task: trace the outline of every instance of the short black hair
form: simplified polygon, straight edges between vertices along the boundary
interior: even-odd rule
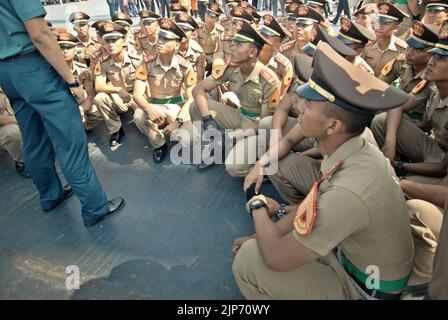
[[[363,133],[366,127],[369,127],[373,119],[374,114],[367,115],[363,114],[355,113],[342,108],[332,103],[329,102],[325,104],[324,113],[328,118],[332,117],[337,119],[344,123],[346,129],[346,133],[354,136],[359,135]]]

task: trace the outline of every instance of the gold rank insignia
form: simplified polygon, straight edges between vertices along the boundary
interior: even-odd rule
[[[392,70],[397,59],[395,58],[394,58],[385,65],[381,71],[381,75],[384,76],[388,76]]]
[[[162,18],[160,25],[161,28],[164,29],[169,30],[171,27],[172,23],[170,19],[166,18]]]
[[[302,237],[306,237],[310,234],[314,224],[317,212],[317,205],[318,189],[320,184],[325,180],[330,178],[334,172],[335,172],[340,168],[344,161],[339,160],[336,164],[323,175],[319,180],[313,184],[311,190],[306,197],[300,204],[296,212],[294,219],[294,228],[297,234]]]
[[[239,6],[238,6],[234,8],[234,14],[237,16],[242,16],[243,14],[243,9],[244,11],[243,7]]]
[[[273,19],[273,18],[270,14],[266,14],[263,18],[263,21],[264,25],[268,26],[272,23]]]
[[[172,10],[176,11],[181,10],[181,7],[179,3],[175,3],[173,4],[172,5]]]
[[[210,5],[210,9],[213,11],[218,12],[219,10],[219,6],[215,3],[213,3]]]
[[[294,3],[290,4],[288,8],[289,8],[289,12],[294,13],[292,12],[296,11],[299,5],[297,3]]]
[[[243,21],[241,20],[237,20],[235,23],[234,27],[235,27],[236,32],[240,31],[241,30],[243,25]]]
[[[301,16],[306,16],[308,14],[309,10],[308,6],[302,5],[298,7],[298,15]]]
[[[379,9],[379,14],[387,15],[389,12],[389,6],[386,4],[384,4],[380,6]]]
[[[183,22],[187,22],[188,20],[188,15],[185,13],[183,12],[179,14],[179,20]]]
[[[343,19],[342,17],[340,24],[341,24],[341,28],[344,32],[348,32],[349,31],[351,27],[351,23],[349,19],[344,17]]]
[[[71,38],[70,34],[65,32],[62,32],[58,34],[59,39],[62,41],[69,41]]]
[[[114,31],[114,25],[112,23],[108,22],[104,24],[104,27],[103,27],[106,32],[110,32]]]
[[[424,32],[424,28],[421,22],[417,21],[416,20],[413,24],[412,29],[413,34],[417,36],[417,37],[421,37],[422,36]]]
[[[448,37],[448,24],[446,23],[444,23],[441,28],[439,32],[439,39],[447,39]]]

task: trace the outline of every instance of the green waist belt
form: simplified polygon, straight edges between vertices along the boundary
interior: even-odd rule
[[[396,0],[395,3],[396,4],[407,4],[408,1],[406,0]]]
[[[404,278],[397,280],[388,281],[384,280],[379,280],[379,287],[378,291],[387,292],[398,292],[402,290],[407,284],[411,274],[410,274]],[[359,281],[365,284],[367,279],[369,276],[361,271],[346,258],[344,254],[340,254],[340,261],[345,269],[350,275],[354,277]]]
[[[152,98],[150,99],[150,103],[157,104],[175,104],[180,102],[184,102],[185,101],[184,97],[180,96],[181,97],[170,98],[164,99]]]
[[[406,115],[412,119],[415,120],[421,121],[423,119],[423,115],[412,111],[408,112],[406,112]]]
[[[241,114],[242,114],[249,117],[255,118],[260,117],[260,113],[250,112],[245,109],[242,106],[239,110]]]

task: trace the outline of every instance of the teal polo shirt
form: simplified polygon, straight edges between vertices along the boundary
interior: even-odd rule
[[[24,22],[37,17],[42,17],[46,15],[46,11],[45,9],[39,0],[0,0],[0,59],[4,59],[10,57],[29,53],[36,50],[36,49],[29,36],[25,27]]]

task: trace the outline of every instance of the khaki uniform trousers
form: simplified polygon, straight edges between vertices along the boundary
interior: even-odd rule
[[[227,157],[225,164],[227,172],[232,176],[237,177],[244,177],[248,174],[259,157],[260,157],[266,152],[269,145],[270,137],[270,131],[272,127],[272,116],[268,116],[260,120],[259,125],[259,135],[248,137],[242,140],[238,141]],[[297,152],[302,152],[312,148],[314,145],[313,139],[306,138],[292,149]],[[286,135],[289,131],[296,123],[296,119],[289,117],[282,130],[282,136]]]
[[[23,162],[23,155],[22,138],[20,130],[18,124],[8,124],[8,125],[0,127],[0,151],[7,151],[14,161]]]
[[[448,300],[448,278],[447,274],[448,266],[448,220],[447,216],[448,208],[448,200],[445,205],[444,215],[443,219],[442,226],[440,233],[439,244],[435,254],[434,261],[434,265],[432,277],[429,289],[429,297],[432,299],[444,300]]]
[[[397,132],[397,153],[400,155],[413,162],[438,163],[442,161],[445,155],[445,151],[441,149],[436,140],[431,137],[407,120],[403,119]],[[372,132],[380,147],[384,145],[386,134],[386,119],[387,113],[381,113],[373,119],[371,127]],[[437,177],[429,177],[417,175],[410,175],[405,178],[422,183],[436,184],[442,179]]]
[[[416,285],[430,282],[433,271],[433,263],[435,254],[439,240],[440,231],[443,219],[443,214],[441,209],[431,203],[421,200],[414,199],[407,201],[409,212],[412,233],[414,240],[414,245],[415,249],[413,269],[408,285]]]
[[[399,37],[408,31],[412,26],[412,13],[410,12],[407,4],[402,4],[394,3],[395,6],[399,9],[405,13],[406,13],[410,16],[409,17],[405,17],[401,23],[400,22],[400,26],[395,35],[398,37]]]
[[[137,108],[137,104],[132,100],[127,103],[123,102],[122,98],[117,94],[110,94],[101,92],[96,95],[94,99],[94,103],[98,108],[106,124],[109,134],[110,134],[120,131],[118,130],[122,127],[122,123],[119,114],[125,113],[129,110],[134,110]]]
[[[86,111],[80,105],[80,112],[82,117],[83,125],[86,130],[90,130],[94,128],[100,124],[103,120],[103,118],[100,112],[98,107],[94,104],[93,103],[90,109]]]
[[[237,253],[233,263],[233,273],[238,286],[246,299],[283,299],[281,300],[293,299],[363,299],[360,295],[342,266],[338,262],[336,256],[332,253],[315,261],[306,264],[290,271],[284,272],[277,272],[270,269],[265,263],[255,239],[251,239],[244,243]]]
[[[176,104],[151,104],[165,115],[165,120],[161,123],[156,123],[152,122],[147,114],[144,110],[139,108],[135,110],[134,115],[135,123],[140,132],[146,135],[153,148],[160,148],[167,142],[162,128],[168,124],[175,121],[181,108]],[[195,128],[189,119],[185,119],[182,127],[172,133],[172,139],[181,143],[182,145],[187,146],[194,136],[198,135]]]

